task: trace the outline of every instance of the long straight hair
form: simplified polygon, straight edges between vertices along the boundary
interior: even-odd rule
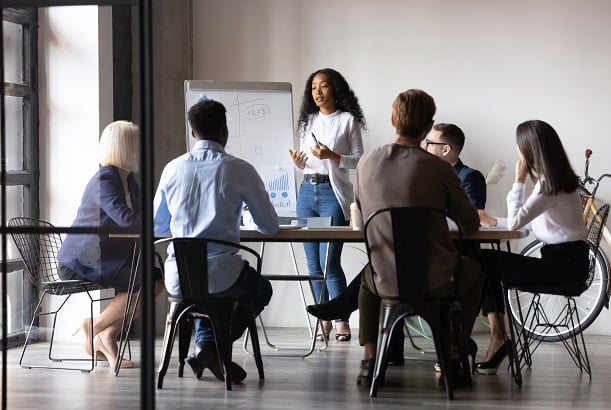
[[[573,192],[578,188],[579,182],[578,178],[571,166],[558,134],[548,123],[538,120],[531,120],[519,124],[516,130],[516,138],[518,147],[525,159],[530,177],[544,177],[541,181],[541,193],[548,195],[554,195],[564,192],[569,193]]]

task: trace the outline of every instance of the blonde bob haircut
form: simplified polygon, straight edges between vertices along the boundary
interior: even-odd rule
[[[398,95],[393,103],[392,112],[396,133],[401,136],[414,138],[419,137],[430,129],[436,109],[434,100],[430,95],[423,91],[418,89],[410,89]]]
[[[139,171],[139,158],[140,154],[139,150],[140,144],[139,130],[138,126],[133,123],[126,121],[115,121],[106,126],[102,133],[99,141],[98,158],[100,164],[106,166],[113,166],[133,172]]]

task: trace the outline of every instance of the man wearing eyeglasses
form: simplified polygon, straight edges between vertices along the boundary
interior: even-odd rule
[[[465,136],[462,130],[454,124],[440,123],[433,126],[424,141],[426,151],[443,159],[453,165],[462,183],[463,188],[477,209],[479,214],[485,209],[486,195],[486,183],[483,174],[478,170],[468,167],[460,160],[459,156],[465,141]]]

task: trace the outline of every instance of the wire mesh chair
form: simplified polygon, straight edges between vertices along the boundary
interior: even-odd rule
[[[591,369],[582,329],[580,325],[579,311],[575,298],[579,296],[590,286],[596,263],[595,257],[609,213],[609,205],[602,205],[588,223],[588,240],[590,248],[589,274],[586,280],[568,284],[554,285],[519,287],[520,291],[530,292],[534,294],[525,316],[522,315],[522,309],[519,305],[519,323],[525,323],[530,331],[526,331],[523,327],[515,330],[518,336],[517,351],[518,361],[517,366],[522,367],[532,365],[532,355],[544,338],[536,335],[554,336],[563,343],[572,360],[582,373],[584,371],[591,376]],[[545,305],[540,301],[543,294],[559,295],[566,297],[566,302],[562,309],[552,316],[546,314]],[[510,326],[519,327],[515,320],[510,322]]]
[[[93,303],[112,298],[94,298],[89,292],[108,288],[96,283],[80,280],[62,280],[58,274],[58,264],[56,257],[63,241],[60,234],[43,231],[56,228],[51,224],[38,219],[23,217],[17,217],[9,220],[8,227],[18,229],[23,228],[23,232],[17,231],[11,234],[13,240],[23,260],[26,273],[31,283],[41,294],[38,302],[33,313],[33,318],[26,337],[19,362],[20,366],[26,368],[42,368],[72,370],[79,370],[83,372],[91,372],[94,367],[94,357],[79,358],[63,357],[57,357],[53,355],[53,345],[58,314],[73,294],[86,293],[90,301],[91,333],[93,335]],[[38,326],[40,316],[53,315],[52,327],[48,355],[49,360],[54,363],[66,361],[71,362],[90,362],[89,368],[76,367],[62,367],[24,363],[24,357],[28,344],[34,339],[38,339],[40,331]],[[59,296],[63,297],[58,309],[42,312],[43,302],[47,295]],[[93,351],[93,340],[91,340],[90,350]],[[38,228],[42,232],[37,232]]]

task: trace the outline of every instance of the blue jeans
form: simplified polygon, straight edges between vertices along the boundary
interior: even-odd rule
[[[322,283],[314,281],[313,286],[316,303],[328,301],[329,297],[333,298],[339,295],[346,287],[346,279],[341,264],[341,255],[343,243],[308,242],[304,243],[304,247],[309,275],[323,275],[325,264],[325,257],[328,244],[329,246],[326,280],[327,291],[321,296]],[[319,217],[332,216],[332,226],[347,226],[348,222],[345,218],[341,207],[329,183],[322,183],[314,185],[304,180],[301,185],[297,200],[297,217]]]
[[[210,298],[236,298],[250,295],[254,296],[254,304],[255,316],[259,315],[263,309],[269,302],[272,296],[272,287],[269,281],[261,276],[257,271],[245,263],[244,267],[237,281],[228,289],[222,292],[211,294]],[[202,349],[205,345],[210,346],[215,345],[214,334],[208,319],[194,319],[195,337],[195,342],[197,349]],[[232,342],[241,337],[247,327],[247,323],[246,316],[237,311],[232,320],[231,334]]]

